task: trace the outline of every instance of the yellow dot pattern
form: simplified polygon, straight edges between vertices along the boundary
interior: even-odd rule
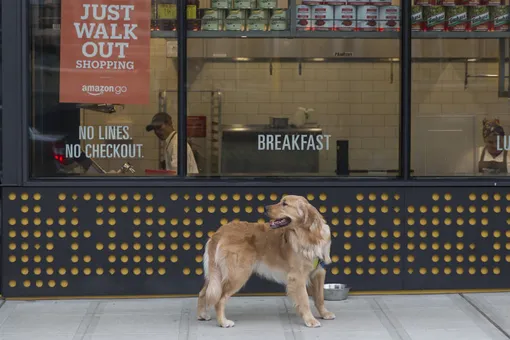
[[[99,191],[85,188],[80,190],[28,189],[4,192],[6,232],[5,239],[7,255],[4,260],[7,288],[19,295],[70,295],[103,294],[105,290],[115,295],[120,286],[134,287],[133,295],[146,288],[148,293],[197,293],[203,281],[203,254],[206,242],[220,226],[233,221],[264,222],[264,206],[277,203],[286,194],[298,194],[306,197],[325,218],[331,229],[332,246],[331,251],[332,264],[327,267],[329,282],[347,283],[357,290],[412,289],[434,289],[467,284],[469,278],[480,278],[493,283],[504,279],[505,269],[510,262],[510,217],[510,196],[501,192],[470,190],[453,191],[424,189],[422,194],[406,194],[405,189],[352,189],[346,188],[303,190],[298,192],[245,188],[177,190],[117,189]]]

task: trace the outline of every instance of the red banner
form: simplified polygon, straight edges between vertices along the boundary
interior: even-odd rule
[[[150,34],[151,0],[62,0],[60,84],[60,102],[83,103],[138,104],[148,104],[150,89]]]

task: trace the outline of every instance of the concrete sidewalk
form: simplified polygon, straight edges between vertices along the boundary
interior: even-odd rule
[[[477,340],[510,339],[510,293],[496,293],[492,294],[388,296],[353,296],[342,302],[326,302],[328,308],[336,314],[337,319],[332,321],[321,320],[322,328],[308,329],[296,315],[290,302],[285,297],[233,297],[227,307],[227,316],[236,322],[236,327],[229,329],[222,329],[216,326],[213,312],[213,320],[206,322],[197,321],[195,317],[197,299],[94,300],[17,302],[8,300],[0,309],[0,340],[69,340],[73,339],[102,340],[137,340],[141,339],[158,340],[168,339],[183,340],[241,339],[286,340],[328,339],[355,340],[430,340]]]

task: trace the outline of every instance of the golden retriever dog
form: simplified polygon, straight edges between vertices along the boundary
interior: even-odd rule
[[[324,303],[324,287],[326,272],[322,265],[331,263],[330,252],[331,240],[330,229],[323,217],[303,196],[289,196],[283,197],[279,203],[265,207],[270,223],[231,222],[219,228],[206,244],[203,264],[204,264],[205,283],[199,294],[197,316],[199,320],[210,320],[207,310],[210,305],[215,307],[218,325],[225,328],[233,327],[235,323],[225,317],[225,308],[227,300],[244,286],[253,273],[286,286],[287,293],[294,302],[297,312],[308,327],[320,327],[320,323],[312,314],[309,303],[309,294],[313,297],[314,303],[321,317],[327,320],[335,319],[335,315],[326,309]]]

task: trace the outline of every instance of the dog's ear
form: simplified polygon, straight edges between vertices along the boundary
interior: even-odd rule
[[[300,201],[298,205],[298,212],[301,218],[302,216],[304,223],[307,223],[307,221],[309,217],[309,204],[302,201]]]

